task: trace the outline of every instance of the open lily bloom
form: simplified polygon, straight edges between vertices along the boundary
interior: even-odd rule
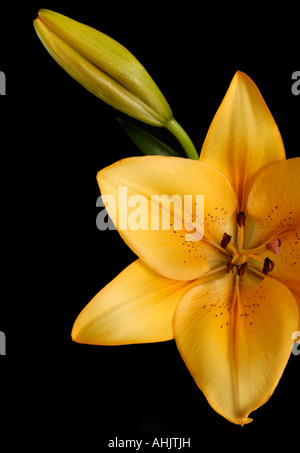
[[[96,295],[80,314],[73,327],[72,336],[75,341],[88,344],[111,345],[165,341],[175,338],[178,349],[191,374],[213,408],[231,422],[242,425],[250,422],[249,413],[265,403],[274,391],[290,356],[293,344],[293,333],[299,329],[300,275],[300,158],[286,160],[282,139],[275,122],[255,84],[247,75],[237,71],[207,134],[199,160],[158,156],[135,157],[122,160],[100,171],[97,177],[101,193],[113,196],[116,201],[116,210],[108,202],[107,209],[124,240],[139,258]],[[120,187],[126,187],[128,196],[142,195],[149,200],[153,194],[204,196],[203,235],[187,241],[187,225],[180,229],[175,224],[179,208],[175,203],[171,213],[169,229],[133,228],[121,228],[121,221],[130,213],[120,200]],[[143,208],[148,213],[149,205]]]

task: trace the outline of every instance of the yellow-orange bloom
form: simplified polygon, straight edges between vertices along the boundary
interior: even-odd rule
[[[149,199],[154,194],[204,195],[204,235],[201,241],[185,241],[181,230],[172,228],[178,212],[175,204],[170,220],[171,230],[120,230],[121,236],[139,258],[96,295],[80,314],[73,327],[72,336],[75,341],[88,344],[111,345],[163,341],[175,338],[180,353],[197,384],[215,410],[231,422],[242,425],[251,421],[249,414],[267,401],[276,387],[291,353],[295,331],[299,330],[300,276],[300,157],[286,160],[282,140],[275,122],[255,84],[246,74],[237,71],[209,129],[199,161],[174,157],[150,156],[125,159],[98,172],[98,181],[102,194],[111,194],[118,201],[119,187],[126,186],[129,195],[141,194]],[[117,216],[111,213],[117,226],[123,207],[118,205]]]

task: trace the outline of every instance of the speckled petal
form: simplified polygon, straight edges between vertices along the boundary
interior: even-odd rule
[[[124,240],[137,255],[149,266],[166,277],[181,280],[191,280],[199,277],[220,262],[224,263],[226,256],[219,245],[222,239],[224,232],[234,235],[235,215],[237,207],[237,199],[229,182],[217,169],[196,160],[172,157],[156,156],[145,156],[124,159],[100,171],[97,177],[101,193],[112,195],[117,204],[107,206],[108,212]],[[193,227],[181,222],[187,213],[185,196],[192,200],[193,207],[188,216],[192,215],[197,229],[192,235],[188,233]],[[204,196],[204,217],[198,205],[196,199],[197,195]],[[166,203],[163,209],[157,197],[162,196],[169,200],[173,197],[174,203]],[[167,212],[170,205],[170,217],[163,223],[162,218]],[[204,223],[204,238],[199,232]],[[221,251],[215,249],[214,244],[218,245]],[[146,220],[144,224],[140,223],[142,218]],[[138,222],[130,222],[136,218]]]
[[[258,174],[251,188],[247,204],[247,212],[255,221],[255,225],[249,238],[247,248],[255,247],[268,239],[278,238],[283,233],[291,232],[300,225],[300,157],[299,157],[272,164]]]
[[[261,406],[269,399],[276,387],[290,355],[293,344],[292,334],[298,327],[298,306],[294,297],[287,287],[281,283],[268,277],[261,279],[248,272],[242,277],[240,286],[234,275],[230,273],[214,281],[197,286],[188,291],[177,307],[174,318],[174,335],[179,350],[187,366],[199,387],[204,393],[211,406],[224,417],[234,423],[243,425],[250,422],[249,413]]]
[[[276,278],[283,282],[287,286],[291,289],[300,290],[300,225],[297,226],[285,233],[278,235],[281,244],[279,248],[279,253],[275,255],[273,252],[266,248],[260,253],[256,255],[263,260],[267,257],[273,261],[274,265],[272,272],[272,277]],[[255,267],[259,270],[261,270],[261,265],[256,260],[251,260],[251,265]]]

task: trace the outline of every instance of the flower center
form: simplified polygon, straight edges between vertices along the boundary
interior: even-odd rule
[[[254,249],[245,250],[243,249],[244,237],[244,232],[246,221],[246,216],[244,212],[239,212],[236,217],[236,219],[238,226],[238,248],[236,249],[231,243],[232,236],[231,236],[225,232],[221,241],[220,246],[230,252],[231,258],[226,263],[226,273],[234,272],[235,267],[238,275],[242,277],[246,273],[248,266],[248,260],[251,259],[260,262],[262,266],[261,273],[266,275],[274,269],[274,263],[268,256],[264,260],[256,254],[266,250],[269,250],[277,255],[280,251],[281,240],[273,238],[272,241],[262,245]]]

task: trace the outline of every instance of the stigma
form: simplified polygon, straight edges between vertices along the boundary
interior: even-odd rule
[[[270,250],[276,255],[280,253],[280,249],[281,243],[280,239],[276,239],[274,238],[272,242],[266,244],[266,249]]]

